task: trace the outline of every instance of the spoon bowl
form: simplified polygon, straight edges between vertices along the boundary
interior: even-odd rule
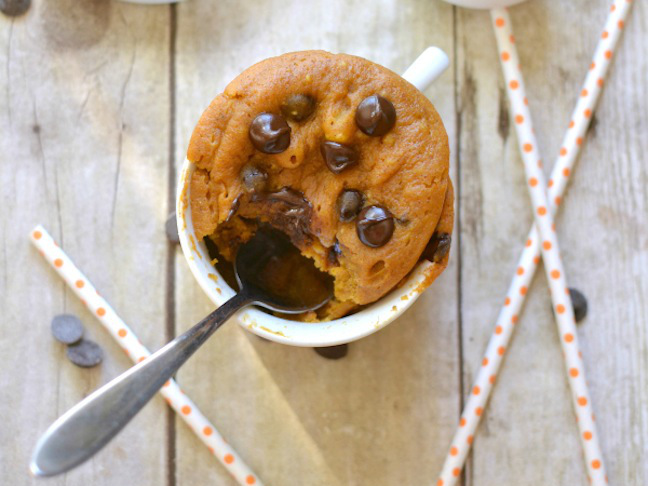
[[[254,303],[273,311],[288,314],[297,314],[317,309],[329,301],[333,294],[333,278],[315,267],[313,261],[302,255],[296,247],[292,245],[286,235],[269,227],[263,227],[250,241],[240,247],[236,257],[235,268],[237,282],[242,291],[248,292]]]

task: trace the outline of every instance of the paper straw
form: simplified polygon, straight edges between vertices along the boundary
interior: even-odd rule
[[[513,334],[514,327],[506,324],[516,321],[524,302],[527,291],[537,267],[540,256],[540,241],[534,224],[528,236],[526,245],[518,262],[517,269],[508,290],[504,305],[500,311],[484,357],[462,414],[459,426],[454,435],[449,453],[444,463],[441,474],[437,482],[437,486],[447,486],[455,484],[464,465],[481,417],[481,413],[485,408],[504,356]],[[623,0],[617,0],[612,7],[599,41],[577,103],[572,115],[560,150],[560,154],[555,162],[549,182],[549,210],[553,214],[563,196],[576,159],[596,105],[625,21],[630,10],[631,2]],[[593,440],[594,432],[585,430],[580,436],[585,440]],[[510,51],[501,51],[500,55],[503,62],[510,62]],[[480,394],[474,394],[474,390],[480,390]],[[470,412],[480,410],[479,414]]]
[[[580,433],[579,435],[585,458],[588,477],[595,486],[603,486],[606,482],[606,475],[588,387],[577,334],[572,303],[569,292],[554,222],[553,215],[549,210],[550,205],[537,142],[534,132],[524,86],[523,76],[519,68],[519,57],[515,46],[510,17],[506,9],[492,9],[491,13],[509,100],[514,117],[518,143],[524,164],[528,184],[528,188],[534,211],[535,226],[539,234],[540,247],[554,310],[554,315],[559,331],[559,340],[562,346],[565,358],[565,372],[571,389],[574,408]]]
[[[133,361],[137,363],[145,359],[151,354],[143,345],[129,326],[122,320],[108,303],[97,291],[90,281],[74,264],[43,227],[39,225],[31,231],[30,240],[44,258],[67,284]],[[160,389],[160,393],[171,407],[187,424],[240,485],[262,485],[261,481],[243,461],[236,451],[226,442],[217,430],[200,411],[198,408],[180,388],[175,380],[171,379]]]

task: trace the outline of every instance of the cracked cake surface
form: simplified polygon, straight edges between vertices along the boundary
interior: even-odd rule
[[[388,69],[356,56],[307,50],[264,60],[241,73],[204,111],[191,137],[187,157],[196,167],[190,182],[191,215],[197,238],[210,237],[225,260],[232,261],[239,245],[252,236],[261,222],[285,232],[304,255],[312,258],[317,266],[335,277],[335,299],[315,317],[323,319],[337,317],[380,298],[400,283],[422,257],[431,261],[430,282],[446,267],[453,222],[453,190],[448,174],[449,156],[447,136],[441,120],[431,102],[412,85]]]

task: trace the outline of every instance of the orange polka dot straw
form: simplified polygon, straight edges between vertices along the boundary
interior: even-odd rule
[[[30,239],[33,244],[73,291],[79,297],[134,362],[143,361],[151,354],[141,343],[130,327],[122,320],[104,298],[100,296],[90,281],[81,272],[42,226],[37,226],[30,234]],[[223,465],[241,486],[252,484],[262,486],[262,482],[244,462],[232,447],[228,445],[218,431],[182,391],[175,380],[169,380],[159,392],[176,413],[186,422],[208,449]]]
[[[497,318],[495,329],[502,333],[493,332],[490,339],[471,391],[477,386],[482,390],[479,395],[467,394],[461,426],[457,428],[451,444],[458,449],[456,456],[448,453],[438,480],[439,485],[454,486],[458,478],[456,471],[463,467],[470,450],[467,439],[474,436],[482,416],[469,412],[479,407],[484,409],[504,357],[498,354],[498,348],[508,349],[513,330],[512,317],[520,314],[526,295],[518,290],[529,287],[540,259],[543,240],[534,224],[529,232],[526,245],[515,268],[523,268],[521,273],[515,272],[504,303]],[[582,147],[579,142],[583,140],[591,121],[591,116],[587,117],[584,113],[592,114],[596,106],[621,33],[617,23],[626,19],[632,3],[625,0],[615,0],[616,7],[606,20],[605,36],[599,40],[591,65],[587,65],[587,74],[582,88],[574,93],[576,104],[571,117],[566,120],[568,126],[551,174],[551,182],[546,203],[550,216],[555,213],[557,200],[562,200],[572,169]],[[584,409],[577,410],[579,426],[586,457],[587,474],[592,477],[592,485],[605,485],[605,473],[596,431],[591,416],[591,401],[586,401],[584,406],[578,404],[578,397],[586,398],[582,392],[574,396],[575,407]],[[502,64],[517,66],[518,58],[511,29],[511,23],[506,11],[497,11],[494,22]],[[561,332],[561,336],[569,334],[569,341],[560,339],[568,361],[567,369],[570,382],[577,382],[579,387],[585,382],[580,355],[575,338],[577,332],[573,329],[569,332]],[[529,121],[528,110],[520,110],[516,104],[514,108],[516,126],[522,127]],[[515,96],[523,100],[520,106],[527,107],[524,88],[520,89],[521,76],[517,70],[514,78],[516,82]],[[527,177],[530,186],[537,187],[537,181]],[[522,143],[534,144],[530,139],[520,139]],[[501,56],[502,52],[507,52],[506,61]],[[506,86],[512,80],[507,77]],[[556,296],[565,293],[555,292]]]

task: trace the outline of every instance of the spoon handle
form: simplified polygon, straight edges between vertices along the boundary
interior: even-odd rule
[[[251,303],[249,296],[244,289],[193,327],[144,360],[91,394],[63,415],[53,423],[39,441],[32,457],[30,468],[33,474],[39,476],[51,476],[63,473],[90,458],[112,439],[143,407],[163,385],[209,337],[239,309]]]

